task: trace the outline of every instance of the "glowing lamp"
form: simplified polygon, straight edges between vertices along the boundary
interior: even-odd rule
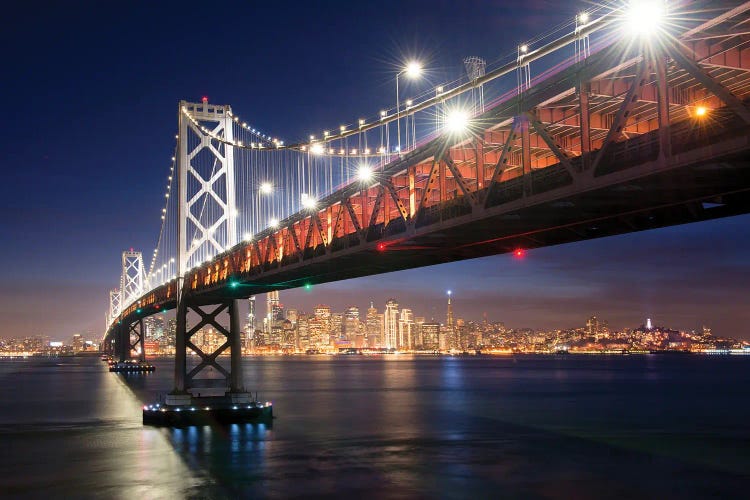
[[[317,200],[314,198],[306,194],[303,194],[301,199],[301,203],[304,208],[309,209],[313,209],[315,208],[317,204]]]
[[[633,36],[649,36],[658,30],[662,22],[664,15],[664,5],[662,1],[656,0],[632,0],[628,6],[624,18],[626,30]]]
[[[410,61],[404,70],[405,74],[410,78],[416,78],[420,76],[422,72],[422,68],[421,64],[417,61]]]
[[[459,133],[464,131],[467,129],[469,122],[469,116],[467,112],[462,110],[453,110],[446,118],[446,122],[445,126],[447,131],[453,133]]]
[[[703,117],[707,114],[708,110],[705,106],[699,106],[695,108],[695,116],[699,117]]]
[[[357,178],[362,182],[367,182],[371,180],[373,175],[373,172],[371,167],[364,165],[359,167],[357,174]]]
[[[382,243],[378,243],[376,247],[378,251],[382,251],[381,252],[386,250],[386,244],[381,242]]]

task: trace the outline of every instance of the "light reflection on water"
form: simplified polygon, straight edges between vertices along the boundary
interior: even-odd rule
[[[244,359],[247,386],[274,403],[274,424],[242,424],[161,429],[141,426],[141,407],[171,388],[172,360],[157,360],[157,373],[122,375],[109,374],[98,360],[29,361],[0,367],[0,437],[7,452],[0,454],[0,490],[12,495],[134,498],[206,497],[210,498],[320,496],[484,497],[502,492],[506,497],[603,497],[613,489],[621,496],[733,496],[747,480],[750,461],[748,422],[750,407],[750,359],[628,357],[624,358],[412,358],[408,356],[310,356]],[[638,481],[612,481],[613,477],[638,477]]]

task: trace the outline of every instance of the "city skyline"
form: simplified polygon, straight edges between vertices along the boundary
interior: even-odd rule
[[[489,13],[480,8],[467,8],[458,15],[464,24],[476,27],[455,38],[435,35],[449,32],[456,19],[450,3],[440,3],[425,13],[418,2],[393,2],[377,5],[303,5],[281,20],[270,14],[274,6],[248,5],[221,26],[208,25],[206,35],[225,42],[238,35],[232,46],[253,47],[253,54],[214,49],[215,44],[193,44],[192,36],[178,28],[192,20],[190,7],[175,13],[166,5],[134,6],[125,13],[111,6],[47,6],[48,15],[40,20],[31,6],[12,5],[12,22],[0,35],[4,40],[29,39],[24,51],[10,52],[7,73],[19,76],[5,82],[11,119],[4,122],[0,141],[9,178],[0,188],[7,244],[0,251],[0,259],[10,265],[0,280],[0,311],[5,319],[0,336],[103,332],[107,292],[115,282],[120,251],[132,247],[148,252],[153,246],[176,125],[175,114],[178,99],[208,96],[212,102],[231,103],[269,132],[295,138],[394,103],[394,76],[403,61],[419,55],[428,73],[424,83],[403,84],[409,96],[463,73],[462,58],[474,54],[493,61],[520,41],[539,34],[539,25],[553,26],[574,18],[581,4],[551,10],[546,2],[531,2],[515,24],[506,21],[515,15],[515,6],[498,6]],[[703,321],[726,335],[749,339],[750,312],[746,310],[750,265],[745,258],[750,241],[750,216],[739,217],[528,251],[523,261],[501,256],[316,286],[313,294],[325,294],[334,305],[362,290],[373,290],[381,300],[404,292],[426,307],[450,287],[467,307],[466,315],[496,314],[509,324],[543,328],[601,311],[615,324],[626,325],[649,315],[681,328],[698,328]],[[346,52],[360,57],[300,58],[285,64],[287,54],[307,54],[309,38],[323,47],[337,47],[346,38]],[[241,20],[253,16],[269,21],[251,34],[242,31]],[[287,293],[303,304],[310,297],[304,289]],[[425,21],[414,27],[407,21],[418,16]],[[324,23],[339,26],[338,30],[319,30]],[[291,35],[282,39],[270,35],[283,30]],[[319,75],[301,83],[299,74]],[[150,52],[153,46],[163,47],[157,55]],[[129,30],[141,25],[137,37]],[[72,29],[79,37],[63,36]],[[181,46],[193,46],[188,56]]]
[[[365,351],[373,354],[393,352],[514,354],[542,353],[650,353],[668,350],[710,354],[747,354],[750,350],[750,343],[715,334],[708,325],[691,330],[676,329],[647,317],[640,325],[620,328],[611,325],[607,319],[594,315],[587,318],[584,324],[543,330],[513,326],[485,317],[480,320],[468,319],[454,315],[452,293],[449,289],[444,304],[444,318],[428,318],[413,310],[410,305],[390,297],[380,310],[372,300],[365,311],[354,305],[339,311],[325,304],[317,304],[310,312],[283,305],[278,292],[266,294],[266,313],[258,323],[255,295],[247,299],[248,311],[240,340],[242,354],[348,354]],[[0,339],[0,356],[38,355],[55,356],[98,351],[97,343],[80,334],[74,334],[71,344],[42,335],[22,338]],[[176,320],[165,313],[144,318],[145,331],[143,347],[148,355],[173,355],[175,350]],[[227,338],[211,326],[204,326],[196,332],[191,341],[200,348],[211,352],[220,348]]]

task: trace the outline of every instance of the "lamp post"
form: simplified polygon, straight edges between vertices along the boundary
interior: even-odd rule
[[[422,67],[420,63],[416,61],[412,61],[407,64],[405,68],[398,72],[396,76],[396,99],[397,121],[397,133],[398,137],[397,141],[398,153],[401,157],[401,147],[400,124],[400,109],[399,86],[399,78],[402,74],[406,74],[409,78],[413,79],[418,78],[422,71]]]

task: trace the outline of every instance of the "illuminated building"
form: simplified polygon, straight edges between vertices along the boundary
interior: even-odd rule
[[[421,325],[422,343],[422,348],[426,350],[438,350],[440,347],[439,343],[440,333],[440,324],[433,322],[428,323],[426,322]]]
[[[393,299],[388,299],[385,306],[384,321],[384,337],[385,348],[394,349],[398,348],[398,331],[399,309],[398,311],[399,304]]]
[[[413,341],[413,329],[414,323],[412,310],[408,308],[403,308],[400,312],[400,317],[398,325],[399,334],[398,339],[398,349],[413,349],[414,344]]]
[[[377,310],[374,306],[373,302],[371,302],[366,315],[366,340],[368,347],[380,347],[382,343],[383,321],[382,316],[378,314]]]

